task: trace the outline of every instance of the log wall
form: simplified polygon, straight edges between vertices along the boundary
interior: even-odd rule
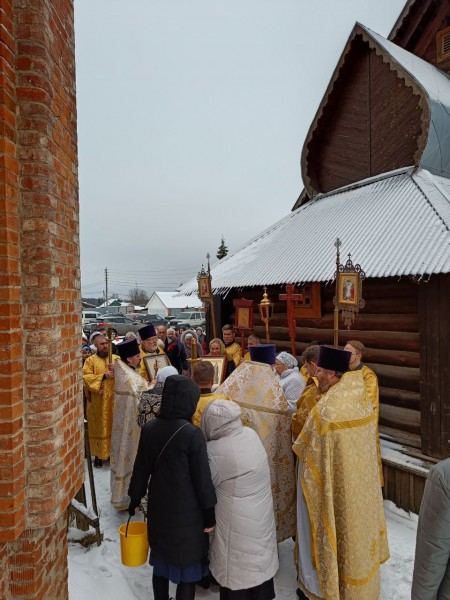
[[[303,151],[302,168],[304,174],[315,192],[327,192],[369,177],[413,164],[419,138],[422,130],[420,99],[398,74],[358,35],[353,41],[333,87],[326,99],[320,117]]]
[[[412,511],[418,515],[422,498],[426,481],[426,474],[412,469],[405,468],[389,461],[383,461],[384,486],[383,491],[384,497],[394,502],[399,507],[407,511]]]
[[[340,320],[339,346],[352,339],[360,340],[366,347],[365,361],[377,374],[380,387],[380,435],[403,445],[406,453],[424,460],[424,466],[432,466],[437,460],[448,457],[450,453],[450,350],[447,343],[450,338],[450,275],[438,275],[417,283],[406,277],[402,278],[368,279],[363,286],[363,296],[366,303],[349,332]],[[384,460],[385,482],[384,495],[403,509],[418,512],[425,483],[426,472]],[[296,338],[296,353],[298,360],[309,342],[313,340],[332,345],[333,341],[333,306],[334,286],[321,284],[321,319],[297,319]],[[268,287],[268,296],[274,303],[275,312],[270,327],[271,341],[276,344],[278,351],[291,349],[285,303],[278,300],[279,294],[285,292],[285,286]],[[234,322],[233,298],[254,299],[254,332],[264,340],[265,330],[258,313],[258,304],[262,298],[263,288],[248,288],[241,290],[233,290],[221,303],[221,323]]]
[[[370,279],[364,282],[362,294],[367,304],[357,317],[350,331],[345,328],[340,329],[339,335],[340,347],[353,338],[360,341],[367,347],[365,361],[377,374],[380,387],[380,430],[401,443],[405,443],[416,448],[421,448],[421,428],[419,326],[418,311],[419,285],[406,278],[399,280],[387,278],[383,279]],[[322,315],[320,319],[297,319],[296,346],[298,360],[306,346],[313,340],[332,345],[333,341],[333,309],[334,286],[322,284],[321,289]],[[271,341],[276,344],[278,351],[285,350],[290,351],[291,345],[288,332],[286,303],[278,300],[279,294],[284,292],[284,286],[275,286],[268,289],[269,298],[275,303],[274,314],[270,327]],[[261,338],[265,338],[265,330],[258,313],[258,304],[262,297],[262,290],[258,288],[232,292],[224,302],[223,310],[229,319],[233,319],[232,298],[248,297],[255,301],[254,322],[254,331]],[[340,319],[340,328],[344,325]]]

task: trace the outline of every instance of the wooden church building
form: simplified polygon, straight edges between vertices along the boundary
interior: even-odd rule
[[[254,332],[264,339],[265,331],[257,309],[266,285],[269,298],[274,302],[274,315],[270,322],[270,337],[279,350],[291,348],[286,301],[280,300],[288,284],[295,284],[296,290],[310,293],[310,305],[296,307],[295,347],[298,358],[310,340],[333,344],[334,276],[337,237],[342,241],[341,256],[345,262],[348,252],[366,273],[363,289],[365,305],[348,331],[340,321],[339,343],[342,347],[347,340],[358,339],[367,347],[365,362],[377,373],[380,387],[380,427],[385,481],[384,494],[399,506],[418,512],[428,469],[435,461],[450,456],[450,39],[450,3],[445,0],[409,0],[387,40],[359,23],[352,31],[309,130],[302,151],[301,167],[305,188],[290,213],[212,268],[212,283],[220,325],[234,320],[233,299],[254,299]],[[194,293],[197,284],[193,280],[182,287],[180,293]]]

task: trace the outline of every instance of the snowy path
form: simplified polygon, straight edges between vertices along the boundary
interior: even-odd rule
[[[101,527],[104,534],[104,541],[101,547],[93,546],[87,551],[78,544],[69,543],[69,592],[70,600],[152,600],[151,574],[152,570],[149,565],[135,568],[124,567],[120,560],[120,546],[118,528],[127,518],[127,513],[118,513],[109,502],[109,467],[94,472]],[[408,514],[398,509],[390,501],[385,503],[391,559],[382,568],[382,600],[409,600],[414,556],[417,516]],[[275,579],[277,600],[295,600],[296,580],[293,559],[293,542],[287,541],[279,546],[280,568]],[[218,595],[210,591],[198,590],[196,597],[202,600],[217,600]]]

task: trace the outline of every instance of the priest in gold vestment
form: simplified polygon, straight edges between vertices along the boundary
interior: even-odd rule
[[[321,396],[318,386],[318,381],[316,377],[317,364],[320,348],[320,346],[311,344],[304,351],[301,358],[303,364],[302,368],[306,374],[306,386],[302,394],[297,402],[297,409],[292,416],[292,438],[294,442],[299,435],[311,410],[317,403]]]
[[[384,480],[382,464],[380,443],[378,422],[379,418],[379,389],[377,376],[374,371],[362,362],[365,352],[365,348],[363,344],[356,340],[351,340],[344,345],[344,350],[351,352],[352,356],[351,357],[349,366],[351,370],[360,370],[362,374],[367,393],[372,403],[373,409],[377,417],[377,449],[380,480],[381,486],[384,486]]]
[[[233,362],[236,368],[241,362],[242,354],[242,350],[240,345],[235,341],[235,337],[232,325],[227,324],[222,327],[222,334],[223,340],[225,347],[225,353],[227,357],[229,363]]]
[[[109,458],[113,410],[114,388],[114,362],[117,357],[113,354],[111,365],[108,358],[108,342],[105,336],[98,333],[93,340],[97,353],[87,358],[83,366],[83,381],[85,389],[90,393],[86,394],[89,399],[86,406],[87,419],[89,428],[89,437],[91,454],[95,456],[95,466],[102,467],[102,460]]]
[[[156,330],[152,323],[139,328],[138,333],[141,340],[140,349],[141,360],[137,370],[140,375],[147,381],[151,383],[149,375],[143,359],[148,356],[165,355],[165,352],[158,345],[158,338]]]
[[[361,371],[348,371],[350,353],[321,345],[318,363],[317,376],[322,397],[311,410],[303,428],[293,447],[299,459],[299,486],[297,498],[297,534],[299,546],[297,560],[299,585],[306,598],[333,600],[378,600],[380,596],[379,566],[389,558],[386,526],[378,470],[376,435],[377,431],[377,417],[365,388]]]
[[[241,407],[243,424],[253,428],[258,434],[266,450],[268,456],[271,476],[273,503],[277,530],[277,541],[281,542],[295,534],[295,478],[291,434],[291,417],[287,401],[271,367],[275,362],[275,346],[271,344],[261,344],[250,348],[252,360],[243,362],[214,393],[228,396]]]
[[[149,386],[148,382],[139,375],[137,370],[141,361],[139,345],[136,339],[130,339],[117,345],[120,359],[115,361],[114,408],[111,441],[111,472],[110,476],[111,502],[117,510],[124,510],[128,507],[130,499],[128,495],[128,489],[139,442],[141,430],[137,422],[138,403],[143,393],[147,391]]]

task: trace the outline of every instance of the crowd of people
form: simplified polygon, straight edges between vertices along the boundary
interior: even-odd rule
[[[378,385],[375,373],[363,363],[364,345],[352,340],[341,350],[311,342],[303,353],[301,367],[293,355],[249,335],[245,352],[235,339],[232,325],[222,327],[222,339],[213,338],[206,348],[204,331],[186,331],[179,334],[174,330],[147,325],[117,344],[113,354],[103,331],[91,335],[94,355],[87,340],[83,340],[83,375],[91,452],[99,469],[107,458],[111,464],[111,500],[116,508],[134,514],[145,498],[155,600],[169,600],[169,580],[177,584],[176,599],[194,599],[197,586],[219,585],[220,600],[269,600],[275,597],[273,578],[278,569],[277,544],[293,536],[298,577],[298,598],[377,600],[380,594],[379,566],[390,557],[382,501],[382,478],[378,432]],[[165,355],[167,365],[149,373],[145,357]],[[212,358],[227,357],[222,381],[217,381]]]

